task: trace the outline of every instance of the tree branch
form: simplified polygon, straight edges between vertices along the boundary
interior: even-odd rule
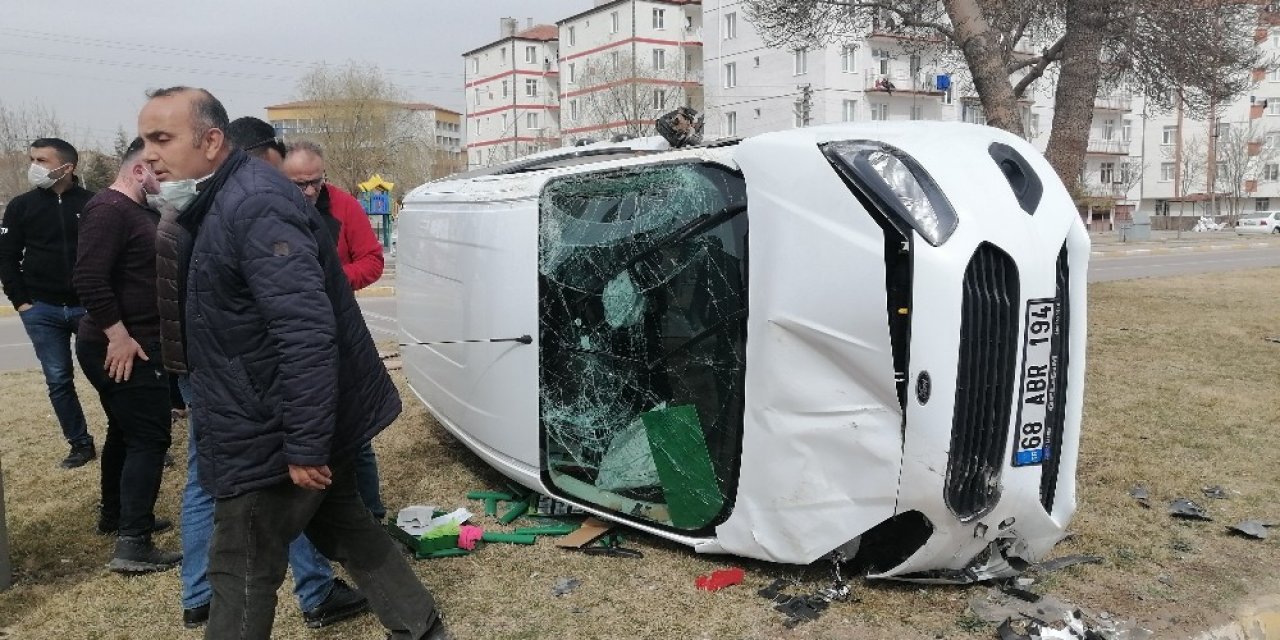
[[[1014,96],[1021,99],[1029,85],[1042,76],[1049,65],[1060,59],[1065,40],[1065,35],[1047,49],[1038,59],[1031,59],[1036,61],[1033,68],[1014,86]],[[1023,65],[1014,69],[1021,68],[1030,65]]]
[[[867,9],[887,11],[896,15],[900,21],[900,26],[905,27],[931,29],[946,37],[954,40],[954,31],[946,25],[941,23],[918,19],[897,6],[884,2],[864,2],[853,0],[813,0],[818,4],[842,7],[849,9]]]

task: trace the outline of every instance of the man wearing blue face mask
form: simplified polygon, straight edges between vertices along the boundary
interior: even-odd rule
[[[432,597],[409,566],[395,542],[365,508],[358,493],[354,467],[357,451],[396,418],[401,409],[400,397],[377,352],[341,266],[334,241],[317,213],[282,173],[228,145],[225,132],[230,122],[221,103],[203,88],[175,87],[150,93],[137,121],[145,145],[143,156],[160,180],[161,196],[180,212],[175,222],[193,237],[190,246],[177,253],[178,263],[187,265],[178,297],[181,303],[199,482],[216,501],[207,575],[213,590],[205,638],[267,639],[271,635],[279,586],[285,577],[288,544],[303,532],[324,555],[341,563],[365,594],[379,620],[396,640],[449,638]]]
[[[19,313],[42,368],[54,412],[71,450],[60,466],[69,469],[82,466],[96,457],[94,441],[89,432],[75,388],[71,341],[85,312],[73,288],[71,278],[76,255],[79,217],[93,193],[83,188],[74,172],[78,158],[77,150],[66,141],[56,138],[40,138],[30,146],[28,179],[33,189],[13,199],[6,208],[0,226],[0,280],[5,294]]]

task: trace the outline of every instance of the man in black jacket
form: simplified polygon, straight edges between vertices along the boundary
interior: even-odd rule
[[[169,528],[171,523],[154,517],[164,458],[171,441],[168,379],[160,358],[160,322],[156,289],[155,235],[160,213],[145,206],[148,193],[157,189],[156,181],[140,158],[143,143],[138,138],[128,147],[114,183],[94,196],[87,205],[80,229],[82,239],[72,281],[87,311],[79,327],[76,350],[83,371],[98,392],[108,423],[102,458],[102,511],[98,526],[100,532],[118,534],[115,551],[108,568],[121,574],[167,570],[177,565],[182,555],[158,550],[152,542],[152,532]]]
[[[393,541],[365,509],[355,487],[354,456],[361,446],[392,422],[401,409],[399,396],[380,359],[340,264],[334,241],[299,190],[274,168],[228,146],[224,133],[229,121],[222,105],[206,90],[178,87],[152,92],[137,122],[145,144],[144,157],[159,179],[162,198],[181,212],[176,221],[195,237],[186,263],[184,328],[200,482],[217,501],[208,575],[214,591],[205,638],[269,638],[279,589],[285,575],[287,545],[303,531],[324,555],[341,563],[367,595],[372,609],[394,638],[447,637],[431,594],[424,588]]]
[[[60,466],[69,469],[82,466],[97,456],[75,388],[71,340],[85,311],[73,290],[71,276],[76,255],[79,216],[93,193],[83,188],[74,172],[79,155],[72,145],[58,138],[42,138],[34,141],[29,151],[28,179],[33,189],[13,199],[6,207],[0,227],[0,279],[5,294],[18,312],[41,365],[54,411],[71,450]]]

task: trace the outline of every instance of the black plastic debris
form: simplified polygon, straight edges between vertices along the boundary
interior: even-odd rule
[[[1134,498],[1145,508],[1150,508],[1149,493],[1147,489],[1142,485],[1135,485],[1129,490],[1129,495]]]
[[[556,597],[561,597],[573,591],[581,585],[581,580],[574,578],[561,578],[552,586],[552,594]]]
[[[1064,556],[1039,563],[1033,566],[1037,571],[1044,572],[1054,572],[1072,566],[1083,564],[1102,564],[1103,558],[1099,556],[1077,554],[1077,555]]]
[[[1026,602],[1033,603],[1037,602],[1042,599],[1040,595],[1029,590],[1018,587],[1011,580],[997,583],[997,588],[1003,593]]]
[[[997,635],[1000,640],[1032,640],[1029,634],[1022,633],[1014,630],[1011,619],[1007,618],[997,627]]]
[[[1247,537],[1260,540],[1268,538],[1268,524],[1257,520],[1246,520],[1234,526],[1227,527],[1232,532]]]
[[[776,579],[767,586],[757,591],[758,595],[769,600],[776,600],[789,583],[786,579]]]
[[[1171,516],[1184,519],[1207,521],[1212,521],[1212,517],[1210,517],[1205,509],[1187,498],[1176,498],[1169,503],[1169,512]]]
[[[1202,487],[1202,492],[1207,498],[1214,499],[1222,499],[1224,500],[1229,498],[1227,491],[1220,485],[1216,485],[1214,486],[1210,486]]]

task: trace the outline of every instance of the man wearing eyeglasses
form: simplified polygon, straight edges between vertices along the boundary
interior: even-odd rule
[[[355,291],[369,286],[381,277],[384,266],[382,247],[373,231],[365,212],[353,196],[325,179],[325,162],[322,147],[306,140],[288,144],[282,169],[287,177],[302,190],[307,200],[321,212],[335,229],[339,255],[348,279]]]

